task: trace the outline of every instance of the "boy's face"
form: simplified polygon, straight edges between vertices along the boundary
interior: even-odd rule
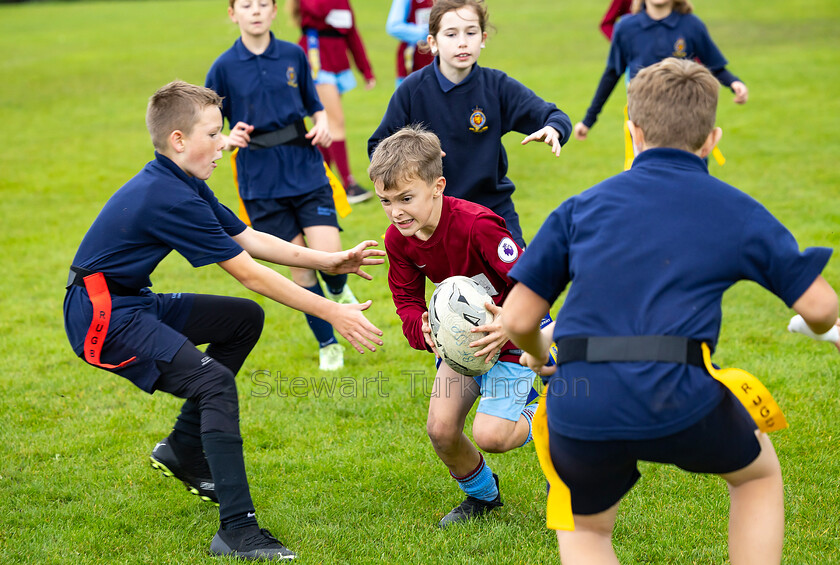
[[[216,161],[222,157],[222,150],[224,146],[224,141],[221,134],[223,123],[220,109],[215,106],[207,106],[203,110],[198,121],[188,135],[182,134],[179,141],[182,145],[181,157],[178,163],[184,171],[191,176],[204,180],[208,179],[217,165]]]
[[[277,5],[270,0],[236,0],[232,8],[228,8],[229,16],[231,20],[239,25],[241,34],[256,37],[263,36],[269,32],[272,23],[277,13]]]
[[[428,240],[434,232],[439,222],[442,206],[441,197],[446,183],[444,177],[439,177],[432,186],[417,178],[412,178],[401,183],[394,189],[384,190],[381,181],[375,183],[375,191],[381,202],[383,209],[391,222],[403,236],[408,237],[414,236],[422,240]]]

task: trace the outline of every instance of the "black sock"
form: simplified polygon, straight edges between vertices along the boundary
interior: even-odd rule
[[[257,526],[255,512],[248,485],[243,456],[241,435],[218,432],[210,432],[201,435],[206,456],[214,479],[216,495],[219,501],[219,515],[222,528],[226,530],[248,526]]]

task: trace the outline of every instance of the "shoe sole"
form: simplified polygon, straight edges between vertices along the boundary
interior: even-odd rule
[[[166,465],[150,456],[150,464],[152,468],[161,471],[165,477],[172,477],[178,479],[175,475]],[[196,496],[203,501],[208,502],[218,507],[218,503],[209,497],[200,493],[200,491],[193,486],[184,481],[180,481],[186,487],[187,491]]]
[[[372,198],[373,194],[369,192],[363,195],[355,196],[347,196],[348,203],[353,204],[363,202]]]

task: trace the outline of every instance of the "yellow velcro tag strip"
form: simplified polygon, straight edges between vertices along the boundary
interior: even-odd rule
[[[236,147],[231,153],[230,159],[234,184],[238,197],[239,206],[238,213],[239,218],[247,225],[252,226],[246,210],[242,199],[239,195],[238,180],[238,176],[236,162],[236,157],[240,148]]]
[[[542,392],[537,410],[532,421],[532,429],[533,441],[541,467],[550,487],[547,502],[547,517],[546,524],[549,529],[560,530],[575,530],[571,506],[570,491],[558,475],[551,460],[549,444],[549,436],[546,407],[546,389]]]
[[[726,160],[721,151],[716,145],[711,153],[713,157],[719,166],[723,166],[725,164]]]
[[[729,389],[744,406],[761,431],[767,433],[784,429],[788,427],[784,414],[768,390],[757,377],[743,370],[735,368],[717,369],[711,363],[710,349],[707,344],[703,343],[702,348],[704,363],[706,368],[711,375]]]
[[[327,165],[324,161],[325,171],[330,185],[332,189],[333,198],[339,217],[344,218],[350,214],[352,209],[347,199],[346,192],[342,184],[336,176]]]
[[[629,119],[628,108],[625,104],[624,111],[624,123],[623,121],[625,151],[624,170],[629,170],[631,167],[634,160],[635,154],[633,146],[632,139],[627,122]]]

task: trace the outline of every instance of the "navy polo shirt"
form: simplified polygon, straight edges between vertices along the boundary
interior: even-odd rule
[[[446,156],[443,160],[443,173],[448,182],[444,194],[484,205],[508,220],[507,212],[513,210],[511,195],[516,187],[507,176],[508,161],[505,149],[501,141],[503,135],[511,131],[530,134],[546,126],[552,126],[559,132],[562,144],[568,140],[571,132],[571,123],[567,115],[551,103],[545,102],[532,91],[503,72],[474,65],[469,75],[461,83],[455,84],[440,74],[437,61],[409,75],[393,94],[380,124],[368,141],[369,156],[380,141],[405,126],[416,123],[424,125],[438,136]]]
[[[272,33],[269,47],[260,55],[254,54],[245,47],[240,38],[212,64],[206,78],[206,85],[224,98],[222,112],[231,127],[241,121],[254,126],[252,136],[277,130],[322,110],[304,51],[296,44],[276,39]],[[311,192],[328,184],[321,152],[314,146],[281,145],[262,149],[240,148],[237,155],[237,179],[241,197],[246,200],[291,197]]]
[[[725,87],[739,79],[725,69],[727,60],[712,40],[704,23],[693,14],[683,14],[673,11],[663,20],[653,20],[644,10],[636,14],[623,17],[616,26],[604,72],[591,104],[582,122],[589,127],[594,124],[603,106],[617,83],[620,76],[626,72],[628,82],[642,69],[670,57],[697,60],[709,69]]]
[[[820,274],[831,254],[830,248],[809,248],[801,252],[792,234],[756,200],[709,175],[705,162],[693,154],[675,149],[648,149],[637,156],[630,170],[613,177],[568,200],[552,212],[509,275],[551,303],[572,283],[556,318],[555,340],[565,337],[602,336],[672,335],[703,340],[715,348],[721,325],[721,302],[724,291],[741,279],[759,283],[791,306]],[[551,381],[548,404],[551,429],[565,436],[587,440],[658,438],[684,429],[705,416],[721,399],[724,388],[700,367],[666,363],[572,363],[563,364]]]
[[[158,374],[154,364],[155,359],[169,361],[185,341],[185,337],[173,331],[161,333],[156,324],[161,308],[178,311],[173,317],[182,324],[189,312],[189,299],[183,300],[183,306],[168,304],[169,299],[181,300],[181,295],[169,295],[164,299],[145,288],[151,286],[150,274],[172,250],[176,250],[195,267],[232,259],[243,251],[232,238],[245,230],[246,226],[232,211],[220,203],[204,181],[189,176],[167,157],[156,153],[155,158],[127,183],[111,196],[85,235],[73,260],[73,265],[104,274],[108,278],[126,287],[142,290],[139,296],[112,296],[112,315],[103,353],[103,362],[118,363],[139,352],[143,358],[118,371],[149,392]],[[91,323],[92,310],[86,289],[72,285],[67,291],[64,304],[65,328],[70,343],[77,354],[81,354],[85,336]],[[132,351],[124,351],[120,344],[130,344]]]

